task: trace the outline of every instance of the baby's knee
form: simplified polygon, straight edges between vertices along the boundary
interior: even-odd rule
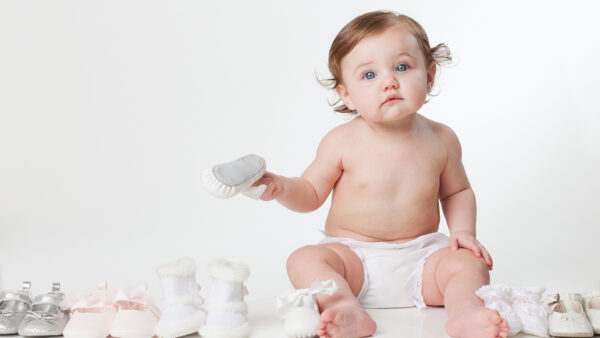
[[[331,249],[321,245],[309,245],[300,248],[294,251],[287,259],[286,266],[288,273],[292,270],[305,267],[309,264],[313,265],[319,262],[329,262],[336,259],[334,258],[335,252]]]
[[[455,251],[451,251],[451,252],[444,265],[450,270],[452,274],[457,273],[472,273],[485,274],[489,275],[489,269],[487,264],[482,257],[477,257],[469,250],[461,248]]]

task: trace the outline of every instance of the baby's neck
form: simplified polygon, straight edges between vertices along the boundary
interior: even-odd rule
[[[413,134],[417,131],[418,127],[418,123],[420,119],[420,115],[415,113],[404,117],[404,118],[392,121],[379,122],[369,121],[359,116],[374,132],[383,136],[387,135],[394,136],[404,135],[405,136],[409,136]]]

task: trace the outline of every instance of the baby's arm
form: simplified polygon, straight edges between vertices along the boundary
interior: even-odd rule
[[[339,127],[328,133],[321,142],[318,148],[316,158],[300,177],[284,177],[267,171],[264,176],[253,185],[267,184],[267,188],[261,197],[262,200],[268,201],[276,198],[279,203],[292,210],[300,212],[307,212],[315,210],[321,206],[329,195],[342,173],[341,139]]]
[[[447,163],[440,177],[440,199],[442,207],[450,233],[450,246],[454,249],[461,247],[471,250],[475,255],[484,259],[491,269],[493,264],[491,257],[483,245],[476,240],[476,204],[475,197],[465,172],[462,162],[462,152],[459,140],[454,132],[449,128],[445,126],[440,126],[439,134],[446,146],[447,152]]]

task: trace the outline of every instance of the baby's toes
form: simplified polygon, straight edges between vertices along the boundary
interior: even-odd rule
[[[496,326],[495,330],[497,337],[502,338],[506,338],[508,335],[509,330],[498,326]]]
[[[336,326],[338,325],[329,324],[327,330],[327,336],[330,337],[342,337],[340,327]]]
[[[321,315],[321,320],[320,324],[323,324],[324,327],[326,327],[328,323],[333,322],[334,322],[337,313],[333,311],[329,310],[325,310]]]
[[[502,325],[500,324],[504,321],[505,322],[497,311],[488,309],[485,309],[487,318],[491,324],[496,325]]]

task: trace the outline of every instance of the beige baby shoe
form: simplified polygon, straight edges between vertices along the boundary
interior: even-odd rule
[[[593,328],[595,334],[600,334],[600,289],[596,289],[589,292],[582,294],[582,302],[583,308]]]
[[[549,325],[549,332],[551,336],[560,337],[591,337],[595,335],[592,327],[585,314],[582,304],[582,299],[581,295],[576,293],[564,294],[557,294],[549,295],[545,302],[550,306],[552,311],[548,317]]]

